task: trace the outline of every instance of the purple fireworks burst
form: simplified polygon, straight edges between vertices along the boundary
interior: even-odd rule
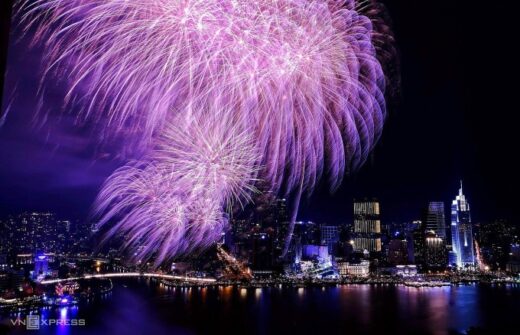
[[[70,84],[66,102],[82,106],[78,120],[95,120],[106,135],[124,132],[150,150],[142,161],[131,163],[115,172],[106,182],[99,196],[96,207],[103,224],[115,218],[117,222],[109,231],[108,237],[121,232],[126,234],[126,246],[135,251],[139,259],[155,258],[157,264],[176,255],[212,244],[219,238],[227,223],[227,211],[234,204],[250,201],[256,179],[262,179],[269,184],[272,191],[294,198],[293,217],[294,222],[302,194],[311,192],[322,177],[326,176],[332,189],[337,188],[345,174],[363,163],[381,133],[385,116],[385,78],[382,61],[387,54],[378,52],[391,37],[377,14],[377,4],[366,0],[147,0],[137,1],[115,0],[22,0],[19,7],[25,27],[37,26],[35,38],[45,44],[48,66],[44,77],[66,73]]]

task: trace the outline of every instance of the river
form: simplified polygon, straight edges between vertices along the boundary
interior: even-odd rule
[[[470,326],[490,331],[496,334],[511,333],[507,330],[518,328],[520,305],[520,286],[502,284],[498,285],[480,284],[447,287],[425,288],[414,288],[390,285],[341,285],[334,287],[310,287],[306,288],[288,287],[251,288],[247,289],[235,287],[179,288],[166,287],[153,279],[119,279],[114,281],[114,290],[104,297],[73,307],[66,307],[41,310],[36,313],[43,319],[58,319],[83,320],[85,325],[41,325],[39,334],[126,334],[271,334],[463,334]],[[26,333],[25,326],[11,327],[10,332],[14,334]]]

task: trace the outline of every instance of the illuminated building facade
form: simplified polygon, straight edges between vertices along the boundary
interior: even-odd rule
[[[334,253],[334,251],[335,247],[339,241],[340,231],[340,226],[321,225],[320,228],[321,239],[321,243],[327,245],[329,249],[329,253]]]
[[[453,201],[451,208],[451,220],[452,246],[453,252],[455,256],[456,264],[459,267],[475,266],[475,255],[473,239],[473,235],[469,204],[463,193],[462,182],[459,191],[459,193]]]
[[[34,262],[34,267],[33,278],[36,279],[42,279],[48,274],[49,270],[49,263],[48,259],[46,255],[40,254],[35,257]]]
[[[427,267],[431,269],[438,269],[446,267],[447,258],[445,244],[444,240],[440,237],[433,231],[427,231],[425,235],[425,255],[424,260]]]
[[[510,247],[510,251],[509,255],[510,257],[508,262],[506,265],[506,271],[510,273],[516,274],[520,274],[520,244],[512,244]]]
[[[369,268],[369,262],[367,261],[363,261],[359,263],[339,262],[337,263],[338,271],[338,272],[340,276],[348,276],[365,277],[369,276],[370,273]]]
[[[354,250],[358,252],[362,252],[366,250],[371,253],[377,252],[381,252],[382,247],[381,242],[381,232],[380,209],[379,201],[361,201],[363,202],[354,201]]]
[[[402,277],[412,277],[416,276],[418,272],[417,269],[416,265],[397,265],[395,269],[395,275]]]
[[[430,202],[427,210],[425,223],[425,227],[426,231],[434,231],[437,236],[445,241],[446,241],[446,228],[445,211],[444,202]]]

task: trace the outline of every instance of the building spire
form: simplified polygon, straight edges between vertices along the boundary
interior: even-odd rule
[[[463,182],[461,178],[460,182],[460,186],[459,193],[461,196],[463,193]]]

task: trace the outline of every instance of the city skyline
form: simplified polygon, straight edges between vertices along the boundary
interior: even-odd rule
[[[508,259],[507,251],[518,243],[518,234],[513,224],[498,220],[491,223],[475,225],[471,221],[470,205],[464,194],[462,184],[451,206],[451,216],[449,220],[442,220],[438,209],[443,206],[439,203],[430,203],[425,209],[420,221],[392,223],[380,222],[381,211],[379,202],[373,199],[355,200],[350,204],[355,220],[340,226],[306,221],[296,223],[288,253],[284,256],[282,252],[289,222],[285,199],[268,197],[251,209],[254,215],[234,218],[231,227],[217,244],[225,245],[233,255],[250,266],[254,274],[271,274],[281,271],[281,264],[296,266],[292,271],[301,271],[298,266],[317,257],[322,265],[321,271],[325,274],[337,265],[339,272],[348,270],[349,265],[358,266],[360,259],[377,260],[391,266],[413,264],[423,271],[427,269],[441,270],[445,268],[474,269],[492,268],[500,264],[503,269]],[[129,254],[120,249],[120,243],[126,238],[124,234],[119,236],[105,248],[96,247],[100,237],[94,223],[87,224],[83,222],[61,217],[51,213],[27,212],[0,219],[2,233],[0,253],[4,266],[15,259],[17,264],[33,264],[31,258],[45,253],[62,257],[79,252],[92,257],[125,257]],[[125,261],[133,264],[132,257]]]
[[[516,100],[516,13],[507,2],[484,6],[469,0],[438,2],[390,0],[2,0],[0,10],[0,333],[143,334],[406,334],[475,335],[508,334],[518,329],[516,314],[520,307],[520,211],[516,210],[520,181],[514,113]]]
[[[440,226],[434,229],[433,227],[441,222],[446,222],[445,226],[448,227],[451,221],[450,217],[452,212],[451,210],[454,200],[442,201],[438,199],[433,199],[427,201],[408,211],[408,214],[402,217],[394,216],[389,217],[384,209],[379,215],[381,223],[388,224],[399,224],[418,220],[423,221],[427,225],[440,237],[446,238],[439,233]],[[95,223],[96,219],[90,215],[88,211],[80,215],[76,214],[72,214],[67,211],[62,212],[55,210],[52,206],[48,208],[37,206],[26,207],[15,210],[7,211],[0,213],[0,218],[6,218],[13,215],[35,212],[48,213],[53,213],[62,218],[67,218],[77,220],[80,222],[86,222]],[[343,217],[337,217],[330,220],[324,219],[319,216],[315,217],[309,216],[301,217],[299,215],[296,221],[312,221],[324,224],[336,225],[337,226],[344,224],[354,224],[356,213],[351,210],[349,214]],[[385,207],[385,203],[375,196],[365,196],[361,197],[353,197],[349,199],[345,199],[348,205],[350,203],[354,204],[362,202],[373,202],[378,204],[379,208]],[[495,217],[491,217],[485,220],[478,220],[473,223],[487,223],[502,219],[507,219],[504,215],[499,214]],[[252,201],[251,205],[257,205],[258,203]],[[460,195],[461,194],[457,194],[457,199]],[[463,182],[460,179],[459,184]]]

